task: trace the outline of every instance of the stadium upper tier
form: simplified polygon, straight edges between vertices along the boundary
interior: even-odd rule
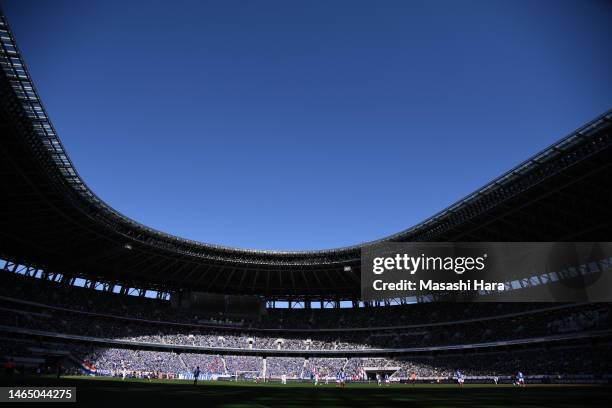
[[[195,310],[191,311],[173,308],[169,301],[130,296],[64,285],[40,279],[35,279],[0,270],[0,308],[20,309],[24,311],[39,309],[55,310],[59,313],[70,312],[83,316],[102,317],[158,326],[172,326],[208,329],[224,329],[229,331],[286,332],[309,334],[314,331],[332,333],[375,331],[393,329],[407,329],[429,326],[452,326],[478,320],[485,323],[498,318],[513,318],[538,311],[566,310],[579,304],[541,303],[471,303],[459,308],[453,303],[444,302],[401,305],[390,307],[307,309],[268,309],[266,315],[250,316],[232,315],[209,310]]]
[[[272,299],[345,299],[358,300],[360,290],[360,250],[365,244],[343,248],[312,251],[292,252],[241,249],[197,242],[170,235],[145,226],[117,212],[93,193],[79,176],[64,148],[43,106],[4,16],[0,16],[0,127],[0,182],[3,188],[0,210],[0,257],[24,265],[44,269],[46,275],[70,284],[77,277],[107,284],[110,291],[117,284],[127,288],[151,289],[166,293],[177,289],[191,289],[226,294],[257,295]],[[612,187],[612,153],[610,133],[612,111],[609,111],[460,201],[412,228],[376,241],[608,241],[612,235]],[[514,278],[521,278],[520,270]]]

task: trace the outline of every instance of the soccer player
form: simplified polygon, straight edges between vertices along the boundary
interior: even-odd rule
[[[377,373],[376,376],[377,381],[379,388],[382,384],[381,377],[380,373]]]
[[[281,377],[281,380],[282,384],[287,384],[287,377],[284,373]]]
[[[462,388],[464,383],[464,377],[462,373],[458,370],[457,369],[456,375],[457,381],[460,388]]]
[[[319,374],[316,372],[314,375],[314,385],[317,386],[319,382]]]
[[[525,385],[524,376],[522,372],[520,371],[518,371],[517,376],[517,382],[519,386],[524,387]]]
[[[493,380],[496,386],[498,383],[498,381],[499,379],[497,375],[494,375],[493,378]]]
[[[194,377],[194,385],[197,385],[198,378],[200,374],[200,370],[199,366],[197,366],[193,373]]]
[[[417,376],[415,372],[412,372],[410,378],[410,380],[413,386],[416,385]]]

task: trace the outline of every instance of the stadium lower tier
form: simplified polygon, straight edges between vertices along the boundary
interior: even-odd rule
[[[361,358],[319,358],[221,355],[162,352],[144,350],[97,347],[92,345],[10,338],[0,338],[0,356],[15,363],[18,373],[56,373],[58,365],[62,367],[62,373],[145,378],[191,378],[195,369],[199,367],[203,379],[233,378],[252,379],[258,378],[277,379],[284,377],[291,379],[333,381],[341,371],[350,380],[364,380],[387,376],[391,381],[405,381],[415,376],[422,381],[452,382],[457,370],[470,379],[491,381],[495,375],[504,381],[513,378],[519,370],[532,380],[561,381],[609,382],[612,378],[611,362],[612,350],[612,338],[597,344],[577,344],[556,346],[546,345],[533,348],[516,349],[509,347],[481,352],[467,351],[438,354],[415,355],[396,358],[365,357]]]

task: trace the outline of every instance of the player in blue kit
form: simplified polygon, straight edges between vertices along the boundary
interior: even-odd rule
[[[460,388],[462,388],[465,380],[464,375],[458,370],[457,369],[456,376],[457,382]]]
[[[520,370],[517,374],[517,382],[518,386],[524,387],[525,386],[525,382],[523,373]]]

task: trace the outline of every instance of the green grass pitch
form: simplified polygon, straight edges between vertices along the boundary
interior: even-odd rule
[[[299,383],[283,385],[276,383],[256,384],[252,382],[232,382],[200,381],[196,387],[190,381],[172,380],[127,380],[99,377],[68,377],[59,379],[47,378],[17,378],[11,382],[15,385],[46,386],[76,386],[78,405],[105,405],[116,404],[142,406],[162,404],[171,408],[194,403],[204,407],[223,407],[227,408],[250,407],[281,407],[286,408],[309,407],[348,407],[352,408],[367,407],[413,406],[422,408],[449,407],[491,408],[500,407],[583,407],[608,406],[612,398],[612,388],[604,386],[532,385],[522,388],[505,385],[466,385],[462,390],[456,385],[423,384],[413,385],[401,384],[379,387],[375,384],[348,384],[343,390],[332,384],[315,386],[309,383]]]

